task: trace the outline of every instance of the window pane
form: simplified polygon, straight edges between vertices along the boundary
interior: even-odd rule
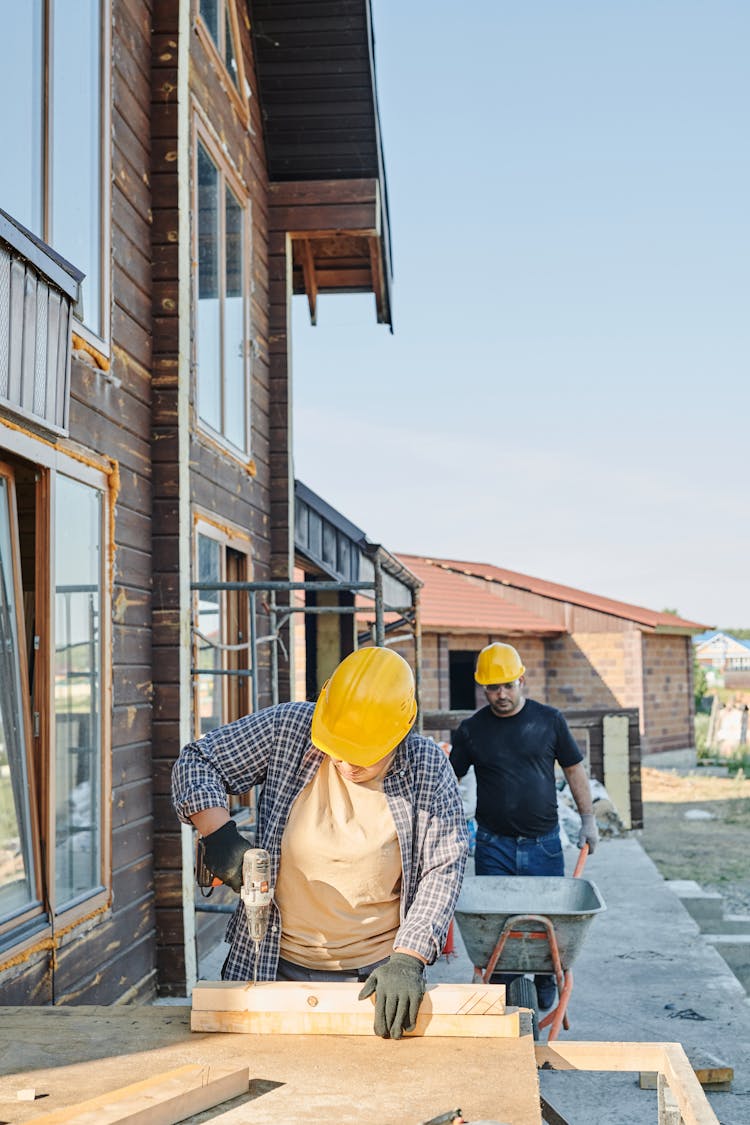
[[[97,491],[63,476],[57,476],[55,531],[56,624],[55,683],[56,792],[55,883],[57,909],[101,886],[101,655],[100,620],[101,608],[101,496]]]
[[[219,39],[219,6],[220,0],[200,0],[200,14],[204,21],[215,43],[218,45]]]
[[[101,292],[101,62],[100,0],[78,0],[74,3],[57,0],[54,6],[51,72],[51,198],[52,220],[49,240],[55,249],[87,274],[83,286],[84,322],[95,333],[102,335]]]
[[[29,787],[23,723],[22,696],[23,685],[18,646],[18,633],[14,590],[9,495],[6,481],[0,477],[0,920],[5,920],[28,906],[35,900],[34,889],[35,883],[30,825]]]
[[[201,669],[213,669],[222,667],[221,651],[213,646],[222,642],[221,596],[218,591],[199,591],[197,628],[200,635],[197,639],[197,667]],[[202,674],[197,677],[198,711],[197,724],[199,736],[222,724],[222,698],[221,677]],[[198,534],[198,582],[217,583],[222,581],[221,555],[222,547],[217,540]]]
[[[236,58],[229,11],[229,3],[225,2],[225,64],[235,86],[239,88],[239,80],[238,67]]]
[[[243,246],[244,216],[242,208],[232,193],[226,189],[226,291],[224,334],[225,422],[225,436],[240,449],[246,449],[246,402],[245,345],[243,285]]]
[[[0,117],[0,207],[39,236],[43,236],[42,189],[42,131],[43,55],[43,0],[0,0],[0,104],[4,107]]]
[[[197,235],[198,243],[197,375],[198,389],[198,409],[201,418],[219,432],[221,428],[220,311],[219,173],[203,147],[199,142],[197,157],[198,201]]]

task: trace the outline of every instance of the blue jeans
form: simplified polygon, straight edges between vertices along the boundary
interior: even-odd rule
[[[475,859],[475,871],[476,875],[564,876],[564,860],[559,827],[547,834],[536,838],[498,836],[480,825],[477,829]],[[549,1007],[553,1001],[555,981],[554,975],[538,974],[535,979],[542,1007]],[[508,985],[517,974],[493,973],[491,980]]]
[[[479,875],[564,876],[564,860],[559,827],[547,834],[536,838],[499,836],[478,824],[476,840],[475,873]]]

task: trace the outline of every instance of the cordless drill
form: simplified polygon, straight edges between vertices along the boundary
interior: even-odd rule
[[[257,983],[258,962],[260,945],[266,934],[270,917],[270,910],[273,899],[273,889],[270,884],[271,874],[271,857],[265,849],[251,848],[243,855],[243,874],[240,894],[246,910],[249,935],[255,946],[254,971],[253,984]]]

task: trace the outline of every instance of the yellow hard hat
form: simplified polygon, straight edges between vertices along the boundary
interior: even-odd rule
[[[345,658],[337,667],[320,692],[313,715],[311,737],[313,744],[333,758],[361,767],[369,767],[388,755],[406,736],[413,725],[417,712],[414,678],[410,667],[402,657],[390,649],[371,647],[358,650]]]
[[[497,642],[484,647],[478,656],[475,674],[475,680],[479,685],[503,684],[512,682],[524,674],[525,670],[517,650],[511,645]]]

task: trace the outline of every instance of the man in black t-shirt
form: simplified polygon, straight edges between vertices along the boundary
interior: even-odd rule
[[[577,845],[587,843],[592,854],[599,839],[588,782],[579,749],[560,711],[523,696],[524,667],[515,648],[497,642],[480,651],[474,679],[483,686],[489,704],[461,723],[453,734],[450,761],[459,779],[474,765],[477,787],[475,874],[480,875],[564,875],[564,864],[558,818],[555,762],[560,763],[583,821]],[[555,978],[536,978],[540,1007],[550,1007],[554,1000]]]

